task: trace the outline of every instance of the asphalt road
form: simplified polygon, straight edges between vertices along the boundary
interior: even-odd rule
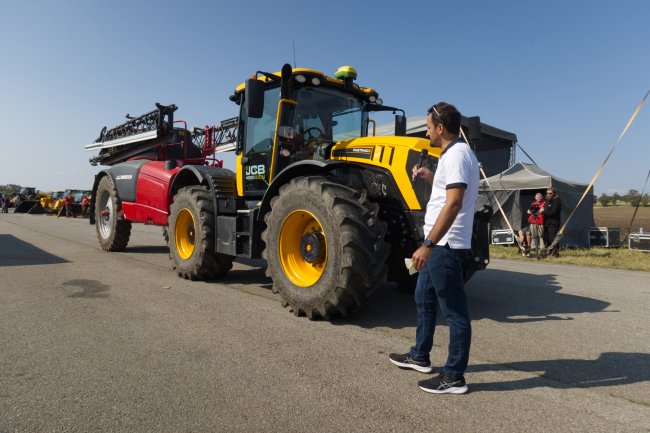
[[[200,432],[407,432],[422,431],[579,432],[650,432],[650,273],[565,266],[536,262],[494,261],[487,270],[476,275],[467,287],[475,334],[467,377],[471,392],[465,395],[431,395],[418,390],[416,383],[427,375],[394,367],[386,357],[390,351],[406,351],[413,342],[415,310],[411,296],[386,285],[380,287],[368,305],[349,318],[330,321],[309,321],[282,308],[259,261],[238,262],[226,278],[215,282],[183,281],[172,272],[160,228],[137,225],[125,253],[105,253],[98,247],[94,229],[86,220],[19,214],[0,214],[0,432]],[[448,334],[446,325],[440,324],[431,361],[437,366],[444,364]]]

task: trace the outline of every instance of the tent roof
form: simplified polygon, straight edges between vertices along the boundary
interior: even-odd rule
[[[583,192],[587,184],[565,180],[552,175],[536,165],[519,162],[504,171],[487,179],[490,185],[493,190],[532,189],[540,189],[552,187],[564,191],[580,188]],[[482,186],[486,180],[481,180]]]

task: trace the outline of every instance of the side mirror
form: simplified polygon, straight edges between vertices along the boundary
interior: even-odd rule
[[[395,115],[395,136],[406,136],[407,123],[406,118],[404,115]]]
[[[246,82],[245,97],[247,112],[247,116],[253,118],[261,118],[263,114],[264,104],[264,83],[256,79],[248,79]]]

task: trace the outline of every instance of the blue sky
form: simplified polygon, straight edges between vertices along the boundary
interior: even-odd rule
[[[646,1],[593,2],[569,1],[348,2],[226,1],[20,1],[0,0],[2,23],[0,27],[0,123],[2,134],[0,184],[14,183],[46,190],[90,187],[97,168],[87,163],[92,154],[82,149],[94,140],[102,127],[121,123],[126,113],[141,114],[154,109],[154,102],[178,104],[176,119],[187,120],[190,126],[213,124],[237,114],[235,105],[227,99],[237,85],[257,70],[278,71],[285,62],[293,63],[293,43],[298,67],[310,67],[332,75],[340,65],[352,65],[359,71],[358,84],[376,89],[386,104],[403,107],[410,116],[422,115],[430,104],[443,100],[454,104],[467,116],[479,115],[482,121],[517,134],[521,146],[546,170],[570,181],[589,182],[650,85],[650,3]],[[644,107],[596,183],[596,194],[641,190],[650,166],[650,105]],[[225,157],[226,165],[233,169],[234,154]],[[519,151],[516,159],[528,161]]]

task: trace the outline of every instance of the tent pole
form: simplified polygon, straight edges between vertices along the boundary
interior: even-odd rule
[[[537,164],[529,154],[524,150],[522,146],[517,143],[517,147],[519,147],[525,155],[529,158],[531,162],[537,166]]]
[[[518,237],[518,233],[515,232],[506,215],[499,201],[491,187],[487,177],[483,169],[481,164],[479,164],[480,171],[485,181],[488,188],[494,197],[496,203],[506,223],[513,234],[513,236],[522,253],[525,254],[525,250],[520,241]],[[463,139],[468,143],[469,142],[462,128],[460,128],[460,133]]]
[[[605,159],[590,182],[580,200],[558,232],[555,238],[550,245],[545,247],[545,253],[550,252],[553,247],[560,241],[569,222],[584,199],[588,193],[590,193],[595,182],[601,173],[604,167],[617,145],[619,144],[629,128],[634,121],[650,93],[650,88],[644,96],[632,115],[616,142],[607,155]]]
[[[637,212],[642,200],[643,196],[645,192],[645,188],[650,177],[650,171],[649,171],[645,181],[644,186],[641,193],[631,220],[630,224],[624,237],[622,241],[625,242],[627,239],[631,231],[632,226],[636,216]]]

